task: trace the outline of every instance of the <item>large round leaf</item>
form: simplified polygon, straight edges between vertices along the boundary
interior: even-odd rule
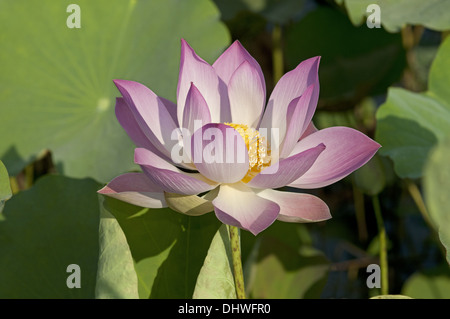
[[[170,0],[166,1],[152,0],[78,0],[81,28],[69,28],[66,23],[76,21],[77,10],[66,12],[71,1],[56,1],[52,0],[30,1],[0,0],[0,117],[2,121],[0,128],[0,155],[11,175],[16,175],[23,167],[47,149],[51,150],[56,164],[60,171],[69,176],[78,177],[91,176],[101,181],[107,181],[122,172],[132,168],[132,144],[117,122],[114,113],[115,97],[119,95],[112,81],[118,78],[142,82],[163,97],[174,100],[178,76],[180,49],[180,38],[185,38],[201,56],[210,62],[217,57],[229,41],[229,36],[224,26],[219,20],[219,14],[215,6],[207,0]]]
[[[31,189],[14,196],[8,201],[0,218],[0,298],[94,298],[99,249],[98,238],[99,219],[98,200],[96,191],[100,186],[91,179],[76,180],[58,176],[46,176],[38,181]],[[77,283],[75,271],[67,268],[71,264],[79,265],[80,288],[70,288],[67,284],[67,280],[72,283]],[[71,274],[75,276],[70,279]]]
[[[125,235],[130,248],[138,278],[138,292],[140,298],[192,298],[197,279],[212,240],[220,224],[215,215],[211,213],[200,216],[189,216],[175,212],[168,208],[160,209],[145,209],[111,198],[104,198],[103,208],[116,217]]]
[[[105,198],[100,195],[99,198],[100,220],[99,231],[99,256],[96,282],[95,297],[101,299],[107,299],[130,298],[139,299],[138,288],[138,280],[130,250],[125,236],[118,222],[111,213],[107,210],[103,204]]]
[[[60,176],[44,176],[31,189],[14,196],[6,205],[4,212],[0,216],[0,298],[138,298],[138,283],[133,261],[126,239],[116,220],[103,205],[103,195],[99,199],[96,192],[101,186],[91,179],[78,180]],[[74,284],[79,280],[80,285],[76,287],[68,287],[67,282]],[[74,268],[68,268],[69,264],[79,266],[79,271]]]
[[[446,139],[437,145],[433,150],[425,166],[424,181],[424,187],[427,205],[429,209],[430,215],[439,233],[439,237],[446,250],[446,255],[447,261],[450,265],[450,199],[448,195],[450,191],[450,134]]]
[[[450,271],[446,265],[442,265],[432,269],[426,270],[422,272],[417,272],[410,276],[402,288],[402,294],[415,298],[426,299],[450,299]]]
[[[4,204],[4,202],[10,198],[12,194],[12,193],[9,180],[9,176],[7,171],[3,163],[0,160],[0,212],[2,211]]]
[[[232,268],[233,266],[231,247],[228,226],[222,225],[215,235],[212,241],[197,280],[193,296],[194,299],[236,299],[236,291]]]
[[[450,37],[441,45],[431,68],[429,76],[429,90],[424,93],[415,93],[399,88],[390,88],[386,102],[377,111],[377,120],[376,139],[382,146],[380,153],[393,159],[396,173],[401,177],[416,178],[422,176],[423,167],[431,148],[450,134],[450,95],[448,89],[450,85]]]

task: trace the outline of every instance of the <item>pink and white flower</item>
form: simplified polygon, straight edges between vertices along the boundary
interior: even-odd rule
[[[280,79],[266,103],[266,90],[264,76],[258,62],[236,41],[211,65],[199,57],[186,41],[182,40],[180,68],[176,104],[158,96],[141,83],[116,79],[115,84],[123,96],[116,101],[116,117],[136,145],[134,161],[142,168],[143,173],[126,173],[115,178],[98,192],[143,207],[156,208],[169,207],[186,214],[199,215],[213,210],[220,221],[249,231],[256,235],[277,220],[289,222],[317,222],[331,218],[328,206],[318,197],[305,193],[273,190],[285,186],[307,189],[324,187],[340,180],[366,163],[376,152],[380,145],[357,130],[345,127],[332,127],[317,131],[311,121],[317,105],[319,94],[318,70],[320,57],[314,57],[304,61]]]

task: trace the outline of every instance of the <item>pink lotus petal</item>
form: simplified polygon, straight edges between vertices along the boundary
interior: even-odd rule
[[[193,195],[208,191],[216,187],[217,184],[204,178],[201,174],[195,173],[186,173],[178,169],[168,162],[146,149],[140,148],[135,149],[135,163],[141,166],[142,170],[151,181],[166,192],[189,195]]]
[[[159,97],[160,101],[166,106],[166,108],[175,124],[178,124],[177,113],[177,105],[171,101],[162,97]]]
[[[192,82],[191,86],[188,92],[186,100],[186,104],[184,110],[183,119],[183,123],[182,127],[188,129],[191,135],[194,133],[194,127],[195,121],[200,121],[200,126],[202,126],[211,123],[211,118],[208,106],[206,102],[200,92]]]
[[[338,181],[345,177],[369,161],[378,149],[380,145],[362,133],[354,129],[346,127],[330,127],[316,132],[299,141],[292,151],[291,156],[295,155],[320,143],[325,144],[326,149],[307,172],[299,178],[291,183],[289,186],[301,188],[317,188],[326,186]]]
[[[201,174],[214,181],[222,183],[233,183],[242,179],[248,171],[249,165],[248,151],[246,147],[245,142],[239,133],[233,128],[227,125],[210,123],[197,130],[192,137],[191,150],[191,157],[196,167]]]
[[[261,115],[264,109],[265,99],[265,89],[260,80],[260,76],[257,69],[245,60],[236,70],[231,77],[228,86],[228,90],[230,105],[231,116],[232,122],[247,125],[250,127],[256,127],[260,120]]]
[[[177,127],[165,105],[158,96],[145,86],[137,82],[122,80],[115,80],[114,82],[124,98],[141,130],[154,146],[167,157],[170,157],[171,148],[178,142],[171,139],[171,134]]]
[[[311,121],[307,127],[303,134],[299,139],[299,141],[303,139],[307,136],[312,134],[318,131],[318,130],[315,126],[312,121]]]
[[[115,114],[119,122],[136,146],[146,148],[150,150],[154,153],[161,157],[168,159],[158,148],[154,146],[143,132],[136,120],[131,109],[130,108],[123,98],[116,98]]]
[[[289,104],[286,117],[287,125],[286,134],[284,139],[280,156],[282,158],[286,158],[291,152],[299,139],[306,130],[312,118],[315,111],[318,100],[319,89],[316,89],[316,84],[311,84],[300,97],[295,99]]]
[[[280,140],[283,141],[286,131],[286,117],[289,104],[292,100],[302,95],[308,86],[315,84],[319,88],[318,75],[318,70],[320,59],[320,57],[314,57],[301,62],[295,69],[285,74],[277,83],[269,99],[260,127],[268,129],[273,128],[278,128],[280,131]]]
[[[263,73],[259,64],[248,52],[241,44],[237,39],[233,44],[229,46],[219,58],[214,62],[213,67],[218,75],[227,86],[233,74],[236,70],[243,62],[247,62],[251,65],[252,69],[256,70],[261,85],[265,92],[265,82]]]
[[[213,67],[198,56],[185,40],[181,40],[181,53],[180,68],[177,91],[177,112],[178,122],[181,126],[183,121],[184,109],[186,102],[187,95],[191,86],[192,82],[200,92],[208,105],[212,122],[221,122],[221,95],[227,95],[226,88],[219,88],[219,79]],[[226,105],[222,105],[222,107],[227,107]]]
[[[267,189],[257,193],[258,196],[277,203],[280,207],[280,212],[277,219],[286,222],[306,223],[323,221],[331,218],[330,211],[326,203],[319,198],[313,195],[304,193],[297,193],[277,191],[269,189]]]
[[[177,137],[183,141],[181,143],[182,147],[182,155],[180,158],[180,150],[175,150],[172,154],[172,161],[175,163],[179,163],[181,159],[183,165],[188,168],[195,170],[196,169],[192,162],[191,155],[191,139],[195,130],[206,124],[211,122],[210,112],[206,102],[200,92],[192,82],[186,100],[183,117],[183,124],[181,130],[181,136]]]
[[[160,208],[167,207],[163,190],[156,185],[147,177],[142,173],[126,173],[115,178],[99,191],[97,192],[138,206],[150,208]]]
[[[278,215],[280,208],[276,203],[258,196],[248,187],[241,183],[225,184],[220,186],[219,193],[217,197],[212,201],[217,218],[224,223],[230,225],[239,227],[247,230],[256,235],[268,227],[274,222]]]
[[[316,146],[282,160],[270,166],[257,175],[246,184],[249,186],[255,188],[277,188],[285,186],[291,183],[307,172],[325,149],[324,143]]]
[[[135,162],[141,166],[143,173],[131,173],[119,176],[98,192],[146,207],[164,207],[169,204],[179,208],[182,213],[201,214],[213,208],[218,219],[227,224],[246,229],[256,235],[273,223],[275,219],[290,222],[314,222],[331,218],[329,209],[323,201],[311,194],[281,192],[272,190],[286,185],[301,188],[314,188],[326,186],[343,178],[367,162],[381,146],[360,132],[346,127],[335,127],[318,131],[311,121],[316,108],[319,94],[318,72],[320,57],[315,57],[304,61],[281,78],[273,90],[262,118],[266,91],[262,68],[237,40],[220,56],[212,66],[199,57],[186,41],[182,40],[176,105],[170,101],[157,96],[149,89],[139,83],[119,80],[114,81],[124,98],[117,98],[116,111],[119,122],[138,147],[135,151]],[[259,131],[267,140],[271,150],[271,164],[247,183],[242,182],[249,169],[249,155],[245,140],[232,126],[221,123],[228,122],[246,125]],[[197,169],[200,173],[188,173],[175,167],[172,162],[187,168]],[[195,195],[207,192],[203,201]]]
[[[214,62],[213,67],[219,77],[219,89],[223,92],[227,92],[227,88],[232,75],[243,62],[247,62],[251,65],[253,69],[257,71],[259,80],[265,93],[265,82],[262,70],[258,63],[247,51],[237,39],[231,46],[227,48],[221,56]],[[230,106],[227,93],[224,94],[221,94],[222,103],[221,116],[221,122],[232,122]]]

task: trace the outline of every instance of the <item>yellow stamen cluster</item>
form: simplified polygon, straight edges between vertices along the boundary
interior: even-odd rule
[[[248,182],[257,174],[264,168],[270,165],[271,160],[270,149],[269,149],[266,137],[260,135],[260,134],[256,129],[250,128],[247,125],[230,123],[223,123],[232,127],[241,135],[245,142],[246,146],[248,150],[249,164],[249,169],[246,175],[242,180],[244,182]]]

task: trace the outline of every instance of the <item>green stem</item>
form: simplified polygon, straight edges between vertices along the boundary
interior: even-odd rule
[[[374,210],[379,232],[380,252],[380,257],[381,279],[381,295],[387,295],[389,291],[388,280],[388,269],[387,246],[387,238],[385,229],[382,215],[378,196],[374,195],[372,198],[372,202]]]
[[[246,299],[245,292],[243,273],[241,258],[240,237],[239,228],[234,226],[229,226],[230,241],[231,245],[232,256],[235,285],[237,299]]]
[[[412,198],[420,212],[425,221],[430,227],[432,230],[433,228],[433,222],[432,222],[425,204],[418,187],[415,183],[410,180],[405,180],[406,185],[409,192]]]
[[[432,235],[438,244],[441,252],[445,259],[446,255],[446,250],[441,241],[438,234],[437,229],[430,216],[425,203],[422,196],[419,187],[412,181],[406,178],[405,182],[406,186],[411,197],[415,203],[423,218],[432,233]]]
[[[279,25],[275,25],[273,30],[272,33],[272,42],[273,48],[272,52],[273,66],[273,71],[274,83],[275,85],[282,76],[284,71],[284,65],[282,45],[282,30],[280,26]]]

